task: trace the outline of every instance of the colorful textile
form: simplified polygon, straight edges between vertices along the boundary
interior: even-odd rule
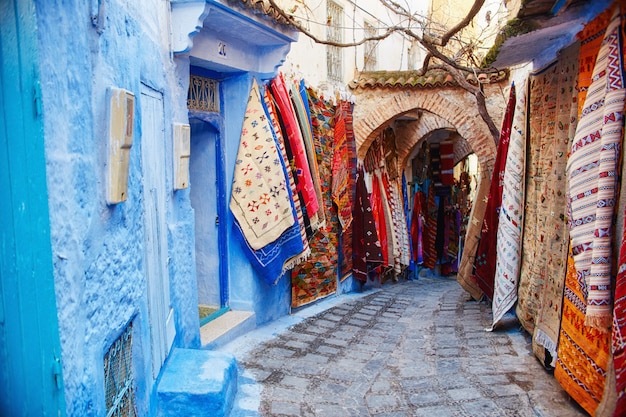
[[[386,175],[378,169],[375,173],[375,179],[378,183],[380,190],[380,199],[382,211],[382,219],[385,224],[385,228],[387,235],[387,240],[388,266],[394,268],[396,264],[396,260],[398,255],[397,250],[397,238],[395,234],[395,226],[394,224],[391,203],[389,199],[388,188],[386,184]]]
[[[540,220],[543,224],[541,241],[535,241],[535,248],[545,255],[534,257],[544,259],[535,267],[545,270],[545,279],[542,285],[539,308],[536,314],[532,343],[534,353],[546,368],[555,368],[557,353],[557,346],[561,317],[566,270],[566,263],[569,240],[567,222],[566,176],[564,175],[567,162],[567,156],[577,125],[576,85],[579,45],[576,43],[560,52],[555,73],[557,80],[555,110],[543,109],[545,114],[554,116],[551,123],[546,124],[547,134],[544,140],[536,144],[545,161],[543,165],[545,178],[541,192],[540,205],[537,209],[543,211]]]
[[[305,259],[311,254],[306,232],[306,224],[304,211],[302,208],[302,202],[301,193],[298,192],[296,184],[296,175],[293,164],[289,162],[292,158],[288,145],[284,138],[285,136],[280,121],[278,117],[278,113],[270,92],[269,87],[265,86],[263,97],[264,107],[272,127],[286,170],[290,188],[292,201],[302,241],[303,253],[299,256],[300,260]],[[297,259],[290,263],[295,263],[299,260]]]
[[[423,234],[423,267],[433,270],[437,263],[437,255],[436,242],[438,219],[438,206],[435,197],[435,186],[434,182],[431,182],[428,189],[427,201],[425,213],[425,220]]]
[[[440,147],[441,169],[441,181],[443,185],[450,186],[454,185],[454,147],[453,142],[441,142]]]
[[[308,107],[304,102],[300,91],[298,91],[299,85],[289,91],[292,101],[299,126],[301,131],[309,168],[316,196],[318,203],[322,201],[322,195],[319,174],[319,170],[316,157],[312,134],[310,117]],[[309,213],[311,220],[313,230],[316,230],[325,224],[325,217],[324,206],[320,203],[317,213]]]
[[[558,84],[558,70],[556,64],[552,64],[530,76],[529,107],[529,146],[527,156],[527,161],[525,197],[526,201],[522,253],[523,260],[518,288],[518,300],[516,311],[520,323],[531,335],[534,333],[537,316],[541,308],[542,294],[546,279],[547,243],[544,233],[544,226],[548,220],[547,197],[552,184],[546,184],[546,176],[549,171],[555,156],[552,152],[544,152],[545,147],[550,150],[554,147],[554,127],[556,120],[556,108]]]
[[[306,256],[301,235],[300,225],[295,221],[296,215],[295,207],[290,205],[289,212],[292,221],[290,226],[275,240],[258,249],[251,246],[247,238],[243,227],[235,214],[235,210],[240,210],[244,198],[237,197],[244,192],[235,190],[242,182],[238,175],[249,176],[250,172],[241,171],[242,168],[253,166],[250,158],[238,153],[235,170],[235,177],[231,199],[231,209],[235,218],[234,224],[240,232],[241,243],[249,250],[244,251],[255,269],[263,277],[264,281],[271,285],[277,283],[284,273],[300,260],[300,256]],[[281,184],[276,193],[268,195],[276,198],[283,197],[291,200],[291,189],[287,184],[287,172],[277,139],[268,120],[260,98],[258,84],[254,80],[250,95],[242,135],[242,139],[239,150],[245,153],[246,148],[261,146],[255,144],[255,139],[250,139],[250,135],[257,134],[263,142],[263,153],[257,151],[257,156],[272,155],[271,163],[262,157],[256,160],[261,166],[270,166],[271,170],[275,172],[272,185]],[[247,194],[248,199],[252,202],[251,194]],[[263,176],[254,176],[258,181]],[[274,169],[275,165],[279,167],[280,171]],[[242,185],[246,185],[245,179]]]
[[[615,295],[612,336],[612,349],[616,381],[617,401],[616,408],[614,414],[616,416],[626,415],[626,226],[622,233],[617,276],[615,286]]]
[[[480,239],[480,232],[486,209],[490,185],[490,180],[488,170],[482,170],[479,178],[474,202],[471,209],[466,233],[464,242],[462,255],[457,274],[457,280],[461,287],[470,294],[473,299],[479,301],[484,295],[477,282],[475,277],[472,273],[477,249]]]
[[[276,146],[260,97],[258,85],[255,80],[251,90],[245,115],[235,167],[230,204],[230,208],[251,248],[257,250],[275,241],[286,230],[294,224],[290,197],[287,188],[287,180]]]
[[[352,202],[354,191],[355,148],[354,137],[352,129],[352,113],[351,104],[346,101],[340,102],[337,110],[334,133],[335,137],[332,167],[332,180],[331,187],[333,200],[338,208],[339,220],[343,231],[348,228],[352,220]]]
[[[493,318],[492,328],[496,326],[501,319],[514,305],[517,300],[517,289],[521,260],[522,229],[524,218],[524,191],[525,169],[526,129],[526,91],[524,87],[516,96],[516,100],[512,126],[510,133],[509,148],[504,171],[501,209],[499,213],[496,250],[496,268],[494,280],[494,294],[492,306]],[[512,84],[511,89],[516,88]]]
[[[424,216],[421,208],[425,205],[425,197],[424,192],[418,191],[414,194],[413,203],[413,207],[411,215],[411,232],[413,260],[417,265],[421,265],[423,262],[423,238]]]
[[[610,334],[585,325],[585,310],[584,287],[578,279],[571,252],[568,261],[563,304],[563,312],[558,347],[558,356],[554,373],[556,379],[569,395],[592,416],[602,398],[605,381],[607,366],[609,359]]]
[[[588,90],[592,80],[596,59],[603,41],[605,32],[612,15],[612,9],[608,8],[590,22],[586,24],[584,29],[576,35],[580,41],[579,64],[579,69],[577,85],[578,95],[577,101],[578,105],[578,115],[582,114],[582,112]]]
[[[394,256],[389,254],[388,234],[384,211],[383,202],[382,190],[377,174],[372,174],[372,192],[370,195],[370,202],[372,207],[373,215],[378,233],[378,236],[383,258],[383,266],[387,266],[391,265],[390,257]]]
[[[281,73],[271,81],[270,85],[273,96],[280,114],[280,118],[284,126],[286,136],[285,139],[291,149],[293,155],[293,159],[297,172],[297,177],[296,184],[304,199],[303,205],[306,209],[307,214],[317,213],[319,206],[313,183],[302,136],[288,92]]]
[[[611,232],[616,195],[616,187],[622,137],[623,112],[626,95],[622,70],[622,47],[620,37],[620,14],[616,11],[607,29],[595,66],[591,83],[577,128],[567,166],[569,185],[570,237],[577,274],[583,283],[584,299],[586,306],[586,325],[607,331],[612,324],[611,297],[611,267],[612,239]]]
[[[510,139],[511,128],[516,99],[515,89],[511,88],[508,101],[503,120],[490,187],[489,195],[474,266],[474,273],[475,279],[484,294],[492,301],[494,294],[494,283],[496,263],[496,243],[500,208],[502,203],[502,179],[504,174]]]
[[[319,97],[315,91],[309,89],[308,93],[314,143],[320,176],[320,183],[322,191],[324,208],[327,217],[326,226],[317,231],[310,240],[311,252],[310,258],[292,270],[292,307],[299,307],[307,304],[336,292],[337,284],[338,245],[339,225],[336,210],[333,206],[331,195],[331,166],[334,144],[334,125],[335,109],[333,105]]]
[[[353,266],[353,277],[358,280],[365,282],[367,279],[369,269],[380,265],[383,261],[382,253],[374,219],[365,183],[363,169],[357,170],[356,187],[356,192],[353,213],[353,251],[354,255],[352,264]]]

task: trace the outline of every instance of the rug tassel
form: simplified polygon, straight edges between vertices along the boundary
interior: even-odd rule
[[[612,323],[612,318],[605,316],[594,316],[586,315],[585,320],[585,326],[591,327],[603,333],[609,333]]]

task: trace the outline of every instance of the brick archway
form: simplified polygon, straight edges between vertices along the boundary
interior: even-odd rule
[[[457,87],[449,87],[426,89],[406,88],[381,88],[355,89],[356,104],[354,110],[353,123],[359,159],[363,158],[375,138],[387,127],[402,115],[419,112],[423,115],[412,129],[414,134],[400,139],[402,143],[401,161],[405,162],[405,158],[424,135],[433,130],[442,128],[453,129],[466,140],[476,154],[481,165],[490,171],[495,157],[496,145],[486,125],[478,113],[475,98],[467,92]],[[488,85],[485,89],[489,112],[496,123],[501,119],[504,106],[504,99],[499,85]]]

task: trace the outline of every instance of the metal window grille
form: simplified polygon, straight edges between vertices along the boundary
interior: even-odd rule
[[[329,0],[327,3],[327,40],[339,43],[343,42],[342,30],[343,8],[337,4]],[[327,75],[330,80],[341,81],[343,73],[342,62],[342,50],[339,46],[327,45]]]
[[[107,413],[106,417],[137,417],[135,405],[134,384],[132,365],[132,321],[120,336],[111,346],[104,357],[105,396]]]
[[[219,82],[215,80],[192,74],[190,76],[190,80],[188,93],[187,106],[189,110],[193,110],[219,113]]]
[[[378,41],[371,40],[364,43],[364,71],[372,71],[376,70],[377,64],[377,47]],[[365,37],[372,37],[377,35],[377,30],[372,24],[366,23],[364,25],[364,33]]]

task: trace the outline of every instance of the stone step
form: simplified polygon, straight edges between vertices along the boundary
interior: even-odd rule
[[[171,353],[162,371],[162,375],[157,387],[158,409],[158,417],[192,416],[197,417],[225,417],[230,414],[237,389],[238,372],[235,357],[227,353],[198,349],[190,349],[174,348]]]
[[[228,343],[238,337],[256,328],[256,318],[254,312],[244,311],[233,311],[231,310],[206,324],[200,328],[201,344],[203,349],[214,350]]]

